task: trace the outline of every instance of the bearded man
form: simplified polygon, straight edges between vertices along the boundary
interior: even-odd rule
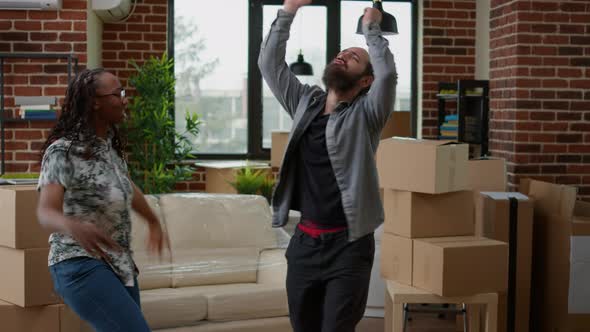
[[[363,31],[369,51],[356,47],[343,50],[326,66],[323,77],[327,92],[318,87],[301,84],[285,62],[286,45],[291,24],[298,9],[312,0],[285,0],[261,48],[258,64],[263,77],[282,106],[294,120],[273,198],[273,227],[281,227],[287,224],[289,209],[301,211],[301,217],[286,252],[288,266],[286,283],[291,324],[295,332],[353,332],[365,310],[374,255],[374,231],[385,219],[379,192],[378,177],[374,156],[378,146],[381,132],[393,108],[397,78],[394,60],[380,29],[381,12],[370,7],[364,10]]]

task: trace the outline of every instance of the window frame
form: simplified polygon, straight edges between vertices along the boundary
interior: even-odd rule
[[[243,0],[249,2],[248,23],[248,45],[247,112],[247,153],[226,154],[198,153],[198,150],[193,154],[200,160],[237,160],[241,159],[260,160],[270,160],[270,149],[263,147],[263,86],[262,77],[257,64],[260,48],[263,38],[263,5],[282,5],[284,0]],[[328,44],[326,50],[326,64],[340,52],[340,36],[341,32],[340,24],[341,1],[359,1],[357,0],[315,0],[310,6],[324,6],[327,10],[327,24],[326,35]],[[417,79],[418,7],[418,0],[382,0],[382,2],[393,2],[410,3],[412,8],[412,27],[411,36],[412,44],[411,111],[411,118],[412,136],[416,138],[417,130]],[[174,58],[174,0],[168,0],[168,33],[167,44],[169,57]],[[366,6],[370,6],[368,0]]]

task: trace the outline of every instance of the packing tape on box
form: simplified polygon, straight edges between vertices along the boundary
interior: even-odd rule
[[[449,176],[449,189],[453,190],[455,186],[455,182],[456,164],[457,157],[456,154],[456,149],[457,145],[451,145],[450,154]]]

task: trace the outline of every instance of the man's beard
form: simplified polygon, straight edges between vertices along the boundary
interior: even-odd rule
[[[323,75],[322,80],[326,87],[330,90],[335,90],[339,92],[345,92],[349,91],[354,88],[363,75],[362,74],[358,75],[350,74],[345,71],[340,66],[333,63],[329,63],[325,68]]]

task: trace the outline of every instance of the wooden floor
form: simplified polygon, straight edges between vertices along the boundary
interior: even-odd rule
[[[436,314],[413,314],[412,319],[408,324],[408,328],[406,332],[458,332],[463,330],[457,329],[456,319],[455,314],[445,319],[440,319],[436,317]],[[384,321],[380,318],[369,318],[367,317],[362,320],[357,327],[356,332],[384,332]]]

